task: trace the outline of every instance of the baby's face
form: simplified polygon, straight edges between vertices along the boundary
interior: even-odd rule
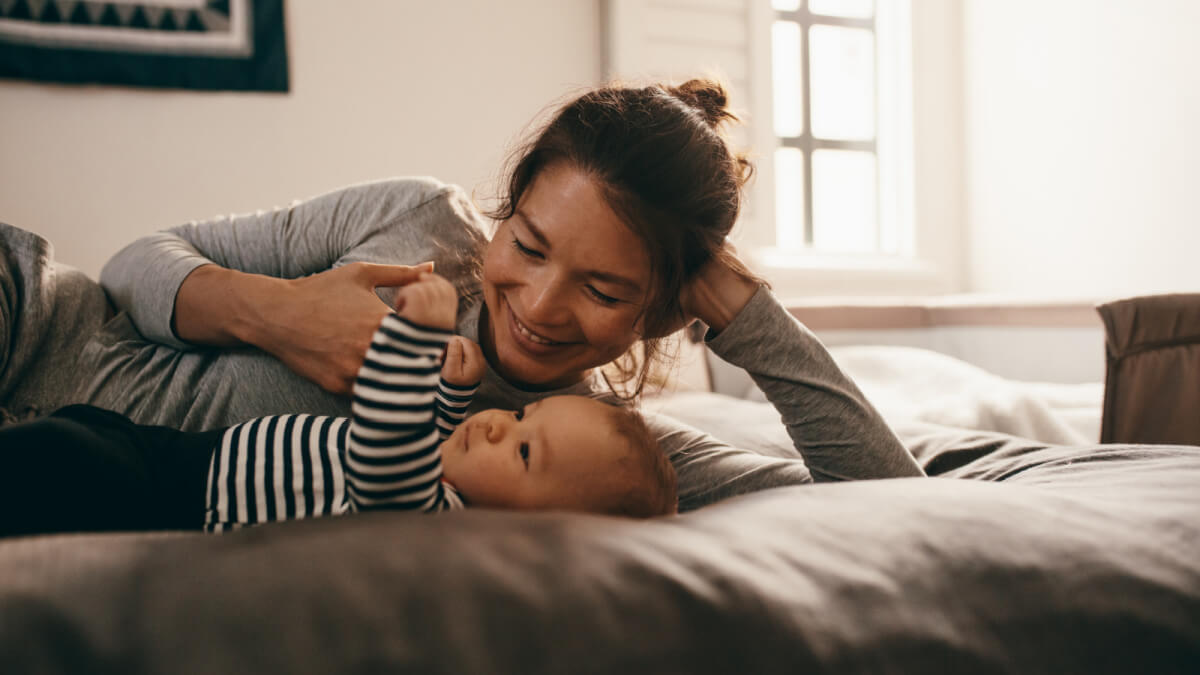
[[[617,431],[607,404],[577,396],[559,396],[538,401],[517,412],[494,409],[481,412],[464,421],[441,446],[445,477],[472,505],[519,509],[552,508],[587,509],[600,491],[617,482],[620,474],[616,466],[628,452],[628,443]]]

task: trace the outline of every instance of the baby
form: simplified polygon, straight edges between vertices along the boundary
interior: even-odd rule
[[[564,509],[644,518],[676,512],[675,472],[638,412],[578,396],[550,397],[513,412],[491,408],[464,420],[466,410],[487,366],[478,345],[453,333],[458,296],[451,283],[430,272],[397,293],[396,312],[385,317],[373,338],[353,387],[352,417],[343,418],[302,414],[262,417],[222,430],[195,433],[138,425],[118,414],[88,406],[69,406],[39,420],[0,429],[0,452],[13,469],[0,474],[0,535],[59,531],[200,528],[216,533],[257,523],[379,509],[437,511],[473,506],[519,509]]]
[[[396,297],[397,313],[387,315],[377,331],[354,384],[351,419],[292,415],[256,419],[227,429],[209,468],[205,529],[217,531],[265,521],[375,509],[410,509],[428,512],[474,506],[520,509],[564,509],[642,517],[674,513],[676,506],[675,475],[638,413],[579,396],[557,396],[538,401],[516,411],[489,409],[461,421],[486,368],[482,352],[474,342],[452,334],[458,297],[452,284],[434,273],[423,273],[417,282],[401,288]]]

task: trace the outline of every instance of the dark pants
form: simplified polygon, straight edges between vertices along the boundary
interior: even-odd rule
[[[192,434],[164,427],[138,426],[119,414],[89,406],[72,405],[37,420],[0,428],[0,536],[60,532],[184,529],[197,530],[203,527],[207,476],[210,460],[224,429]]]

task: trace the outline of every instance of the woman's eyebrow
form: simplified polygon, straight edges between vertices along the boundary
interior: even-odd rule
[[[631,292],[637,294],[641,294],[642,288],[640,284],[633,280],[616,274],[595,270],[590,270],[585,273],[591,277],[605,282],[624,287]]]
[[[542,231],[527,213],[518,208],[514,211],[514,215],[518,216],[524,223],[532,236],[536,239],[541,246],[547,249],[551,249],[552,247]]]

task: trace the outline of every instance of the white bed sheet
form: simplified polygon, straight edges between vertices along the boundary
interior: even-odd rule
[[[1104,389],[1103,382],[1075,384],[1018,381],[1001,377],[959,359],[935,351],[913,347],[856,345],[833,347],[829,350],[841,368],[851,377],[894,429],[910,422],[926,422],[954,428],[1000,432],[1046,443],[1070,445],[1095,444],[1099,439]],[[764,427],[778,425],[778,417],[757,388],[750,386],[745,406],[722,395],[712,408],[704,402],[714,394],[675,393],[648,400],[645,407],[667,413],[704,430],[707,413],[732,412],[744,423],[764,426],[758,431],[776,441],[783,437]],[[743,425],[738,435],[751,432]]]

